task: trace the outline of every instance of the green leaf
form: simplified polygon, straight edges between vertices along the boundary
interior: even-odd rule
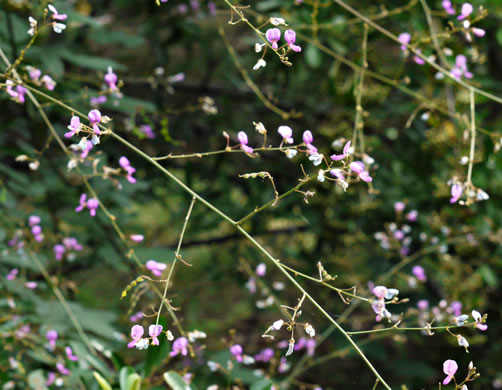
[[[498,283],[498,279],[496,275],[489,265],[484,264],[480,267],[477,272],[478,272],[488,286],[493,287],[491,288],[497,287]]]
[[[101,57],[79,54],[69,50],[61,50],[60,56],[67,61],[75,65],[80,67],[87,68],[104,71],[107,71],[109,65],[115,69],[113,70],[124,71],[128,70],[126,66],[115,61],[110,59]]]
[[[316,69],[320,67],[322,62],[322,54],[319,49],[312,45],[308,45],[305,52],[305,58],[308,65],[313,68]]]
[[[113,390],[111,386],[106,379],[101,376],[98,372],[94,371],[93,374],[96,380],[100,386],[103,390]]]
[[[136,373],[132,373],[134,374],[130,374],[127,379],[127,390],[140,390],[141,388],[141,377]]]
[[[170,371],[163,374],[164,378],[167,384],[174,390],[186,390],[188,386],[187,385],[182,377],[177,373],[173,371]]]

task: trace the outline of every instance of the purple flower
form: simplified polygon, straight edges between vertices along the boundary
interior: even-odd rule
[[[77,239],[74,237],[67,237],[63,239],[63,243],[66,248],[66,249],[71,250],[79,251],[83,250],[83,246],[82,245],[78,243]]]
[[[131,337],[133,340],[129,342],[127,346],[128,348],[132,348],[136,346],[136,345],[141,339],[144,333],[144,330],[142,326],[138,325],[134,325],[131,329]]]
[[[417,302],[417,305],[418,309],[423,311],[427,310],[429,306],[429,302],[426,300],[422,299]]]
[[[463,304],[459,301],[453,301],[450,306],[450,307],[453,312],[455,316],[460,316],[461,314]]]
[[[450,202],[451,204],[456,203],[462,194],[463,190],[462,186],[459,184],[456,183],[452,185],[451,190],[451,197]]]
[[[19,272],[20,271],[16,268],[14,268],[7,274],[6,279],[10,281],[13,280],[15,280]]]
[[[266,37],[272,44],[272,48],[276,50],[278,49],[278,45],[277,43],[280,39],[281,35],[281,31],[277,28],[271,28],[273,29],[268,29],[266,32]]]
[[[57,331],[53,330],[50,330],[46,333],[46,337],[49,342],[49,346],[52,351],[54,349],[56,345],[56,341],[58,337],[58,335]]]
[[[98,106],[98,105],[106,103],[107,99],[107,96],[105,95],[98,95],[100,96],[90,98],[90,105],[93,106]]]
[[[79,207],[78,205],[75,209],[76,212],[81,212],[86,206],[86,202],[87,196],[86,194],[82,194],[79,200]]]
[[[442,2],[442,6],[447,13],[447,14],[452,15],[453,15],[456,13],[454,8],[453,8],[450,0],[445,0]]]
[[[71,374],[70,370],[67,369],[63,364],[64,363],[58,362],[56,365],[57,370],[61,373],[61,374],[66,376]]]
[[[235,357],[238,362],[242,362],[243,360],[243,355],[242,357],[243,351],[243,350],[242,346],[238,344],[235,344],[231,346],[230,349],[231,354]]]
[[[368,183],[373,181],[371,180],[373,180],[369,174],[365,169],[365,164],[361,161],[356,161],[351,163],[350,163],[349,167],[360,179]]]
[[[35,81],[38,81],[42,74],[41,70],[38,69],[31,66],[27,66],[26,69],[28,70],[29,78]]]
[[[28,218],[28,222],[29,226],[32,226],[37,225],[41,223],[41,218],[39,216],[33,215]]]
[[[138,312],[136,313],[129,318],[131,322],[136,322],[140,320],[144,316],[143,312]]]
[[[246,133],[242,131],[241,130],[238,134],[238,139],[240,143],[241,148],[247,153],[253,153],[253,148],[252,148],[247,145],[248,143],[248,137]]]
[[[424,268],[418,265],[417,265],[412,268],[412,272],[415,277],[419,280],[422,281],[426,281],[427,279]]]
[[[394,238],[399,241],[403,240],[405,236],[405,234],[400,230],[396,230],[393,234]]]
[[[455,62],[455,66],[451,71],[452,75],[458,80],[463,76],[468,79],[472,79],[473,75],[472,73],[468,71],[467,64],[467,58],[463,55],[457,55],[456,58]]]
[[[472,311],[472,315],[475,321],[475,325],[474,326],[482,331],[486,331],[488,327],[487,325],[482,323],[482,317],[480,313],[478,311],[474,310]]]
[[[45,384],[48,388],[50,386],[55,382],[56,378],[56,373],[52,372],[48,372],[48,375],[47,380]]]
[[[144,240],[144,236],[140,234],[133,234],[128,237],[133,241],[137,243],[142,242]]]
[[[188,353],[188,348],[187,350],[188,344],[188,339],[184,337],[179,337],[174,341],[172,346],[172,350],[169,355],[171,356],[175,356],[179,354],[186,356]]]
[[[305,144],[308,150],[308,153],[311,154],[315,154],[319,151],[318,150],[314,145],[312,145],[313,140],[313,136],[311,131],[309,130],[305,130],[302,137]]]
[[[150,325],[149,328],[149,334],[152,338],[152,345],[159,345],[159,341],[157,337],[158,336],[162,333],[162,329],[163,329],[162,325]]]
[[[443,364],[443,371],[447,376],[443,381],[443,385],[446,385],[450,383],[450,382],[453,378],[458,368],[456,361],[449,359],[450,360],[446,360]]]
[[[295,45],[296,38],[296,34],[295,31],[291,30],[286,30],[284,34],[285,41],[286,41],[288,45],[293,51],[297,52],[301,52],[301,47],[297,45]]]
[[[82,194],[79,201],[80,205],[76,207],[75,211],[78,212],[82,211],[86,206],[89,209],[90,215],[94,217],[99,206],[99,202],[97,199],[91,198],[90,199],[86,201],[87,197],[87,195],[86,194]]]
[[[162,271],[164,271],[167,267],[167,265],[162,263],[157,262],[154,260],[148,260],[145,265],[147,269],[151,271],[154,275],[159,277],[162,275]]]
[[[70,123],[71,124],[67,127],[70,131],[65,133],[64,135],[66,138],[70,138],[74,135],[79,133],[81,125],[79,116],[72,116]]]
[[[59,14],[56,8],[52,5],[48,5],[48,9],[54,14],[50,16],[53,18],[53,19],[62,21],[67,19],[67,15],[65,14]]]
[[[469,3],[464,3],[461,8],[461,13],[457,18],[458,20],[462,20],[468,17],[473,11],[473,6]]]
[[[106,75],[105,74],[104,79],[110,90],[114,91],[118,89],[117,88],[116,84],[118,79],[116,74],[112,71],[112,66],[108,67],[108,71]]]
[[[425,63],[425,61],[417,55],[416,54],[413,58],[415,63],[419,65],[424,65]],[[416,49],[416,52],[420,54],[421,54],[421,50],[420,49]]]
[[[261,277],[265,276],[266,272],[266,265],[264,263],[260,263],[256,268],[256,272],[255,270],[257,276]]]
[[[410,43],[411,39],[411,35],[408,33],[407,32],[399,34],[398,39],[398,40],[401,44],[401,50],[406,52],[407,48],[406,46]]]
[[[65,249],[64,245],[58,244],[56,244],[53,248],[56,260],[58,261],[62,260],[63,257],[66,249]]]
[[[486,33],[484,29],[473,27],[472,30],[473,34],[477,36],[477,37],[481,37],[485,36]]]
[[[102,118],[100,111],[96,109],[92,109],[88,114],[88,118],[90,122],[90,127],[92,127],[95,133],[99,135],[101,132],[98,126],[98,123],[100,123]]]
[[[290,144],[291,144],[295,141],[294,140],[292,137],[292,129],[288,126],[281,126],[278,128],[278,132],[283,138],[283,142]]]
[[[14,84],[11,80],[7,80],[6,83],[6,92],[16,101],[22,104],[25,102],[25,96],[24,96],[27,90],[23,87],[21,85],[17,85],[14,91]]]
[[[412,222],[417,220],[418,215],[418,211],[414,210],[411,210],[406,216],[407,219]]]
[[[136,179],[132,176],[136,171],[136,169],[131,166],[129,161],[125,156],[121,156],[119,160],[119,164],[127,173],[127,180],[132,184],[136,183]]]
[[[394,203],[394,209],[396,213],[402,213],[404,210],[406,206],[404,202],[398,202]]]
[[[50,89],[51,91],[55,89],[56,83],[50,76],[46,75],[44,75],[41,80],[41,81],[49,91]]]
[[[38,285],[37,282],[31,281],[27,282],[26,282],[24,286],[29,289],[36,289]]]
[[[153,139],[157,136],[153,133],[152,128],[150,125],[141,125],[139,128],[140,131],[144,134],[145,134],[146,138]]]
[[[345,145],[343,149],[343,153],[340,155],[333,154],[330,158],[334,161],[339,161],[349,156],[350,154],[351,141],[349,140]]]
[[[78,361],[79,359],[78,357],[74,355],[71,347],[67,346],[66,348],[65,346],[65,352],[67,356],[68,359],[72,361]]]
[[[268,362],[269,361],[273,358],[274,354],[274,350],[271,348],[265,348],[258,354],[254,356],[255,360],[258,361]]]

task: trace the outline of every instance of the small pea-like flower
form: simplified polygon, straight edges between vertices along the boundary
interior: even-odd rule
[[[140,234],[133,234],[128,237],[133,241],[137,243],[142,242],[144,240],[144,236]]]
[[[483,320],[481,315],[478,311],[474,310],[472,312],[472,317],[473,317],[475,321],[475,325],[474,326],[482,331],[486,331],[488,327],[486,324],[483,324]]]
[[[87,200],[87,196],[86,194],[82,194],[79,201],[79,206],[76,207],[75,211],[78,212],[82,211],[86,206],[89,210],[90,215],[94,217],[99,206],[99,202],[96,198],[91,198]]]
[[[462,76],[468,79],[472,79],[473,75],[472,73],[468,71],[467,64],[467,58],[463,55],[457,55],[455,61],[455,67],[451,70],[451,74],[457,79],[460,79]]]
[[[466,338],[460,335],[457,335],[457,341],[459,346],[464,347],[467,352],[468,352],[469,343]]]
[[[67,356],[68,359],[72,361],[77,361],[80,359],[75,355],[74,355],[71,347],[67,346],[66,348],[65,346],[65,352]]]
[[[398,212],[398,214],[403,212],[406,206],[404,202],[395,202],[394,205],[394,209],[397,214]]]
[[[463,326],[468,319],[468,315],[463,314],[455,318],[455,324],[458,326]]]
[[[283,138],[283,142],[290,144],[291,144],[295,141],[294,140],[292,137],[292,129],[288,126],[279,126],[278,131],[278,132]]]
[[[136,322],[140,320],[144,316],[143,312],[137,312],[129,317],[130,321],[132,322]]]
[[[315,330],[311,324],[307,323],[306,323],[304,327],[306,333],[311,337],[315,337]]]
[[[473,11],[473,7],[472,4],[468,3],[464,3],[461,8],[460,14],[457,18],[458,20],[462,20],[470,16]]]
[[[266,272],[266,265],[264,263],[260,263],[256,268],[256,270],[255,272],[257,276],[261,277],[265,276]]]
[[[92,127],[95,133],[99,135],[101,132],[98,126],[98,123],[100,123],[102,118],[102,116],[99,110],[95,109],[92,109],[88,114],[88,118],[90,122],[90,127]]]
[[[111,66],[109,66],[108,69],[107,73],[105,74],[104,79],[109,89],[113,91],[117,90],[117,86],[116,85],[118,78],[116,74],[113,71]]]
[[[321,168],[318,172],[317,179],[318,181],[323,182],[325,181],[324,171]]]
[[[30,36],[34,36],[36,32],[37,28],[37,20],[30,16],[28,19],[30,26],[30,30],[29,28],[28,33]]]
[[[334,161],[339,161],[343,159],[344,159],[350,155],[350,153],[351,141],[349,140],[345,145],[343,149],[343,153],[340,155],[333,154],[330,158]]]
[[[454,15],[456,12],[454,8],[453,8],[450,0],[443,0],[442,2],[442,6],[445,11],[450,15]]]
[[[238,362],[242,362],[243,360],[243,350],[242,346],[238,344],[235,344],[231,346],[230,349],[231,354],[235,357]]]
[[[131,329],[131,338],[134,339],[127,344],[128,348],[132,348],[136,346],[136,345],[141,339],[144,333],[144,328],[140,325],[134,325]]]
[[[286,25],[286,22],[284,18],[276,17],[271,17],[270,19],[270,23],[275,26],[284,25]]]
[[[33,226],[37,225],[41,223],[41,218],[39,216],[35,215],[31,215],[30,217],[29,215],[28,222],[29,226]]]
[[[47,89],[52,91],[53,90],[55,89],[56,83],[49,75],[44,75],[41,79],[41,81]]]
[[[426,281],[427,279],[424,268],[418,265],[417,265],[412,268],[412,272],[415,277],[419,280],[422,281]]]
[[[41,70],[38,69],[33,67],[34,66],[26,66],[26,70],[28,71],[28,76],[29,74],[30,79],[36,82],[38,81],[42,74]]]
[[[152,127],[149,125],[142,125],[139,127],[140,133],[141,131],[144,135],[145,133],[146,138],[150,139],[154,139],[156,136],[153,132]]]
[[[365,164],[361,161],[357,161],[350,163],[350,169],[362,180],[369,183],[373,180],[369,174],[366,170]]]
[[[253,70],[257,70],[261,68],[262,67],[266,67],[266,62],[263,58],[259,59],[255,65],[253,66]]]
[[[10,95],[12,99],[19,103],[23,104],[25,101],[25,96],[24,96],[27,90],[23,87],[21,85],[17,85],[14,90],[14,82],[11,80],[7,80],[6,83],[6,92]]]
[[[407,219],[412,222],[417,220],[418,216],[418,211],[416,210],[411,210],[406,216]]]
[[[56,330],[50,330],[46,333],[46,337],[49,343],[49,348],[50,350],[54,350],[56,346],[56,341],[58,338],[58,334]]]
[[[419,65],[423,65],[425,64],[425,60],[424,60],[420,57],[417,55],[416,54],[413,58],[414,62]],[[421,50],[420,49],[416,49],[415,51],[420,54],[421,54]]]
[[[54,372],[48,372],[47,381],[45,383],[46,387],[48,387],[52,385],[55,382],[56,378],[56,373]]]
[[[152,338],[152,345],[159,345],[159,343],[158,336],[162,333],[162,329],[163,329],[162,325],[150,325],[149,328],[149,334]]]
[[[77,116],[72,116],[70,123],[67,128],[71,131],[65,133],[64,135],[66,138],[70,138],[74,135],[79,133],[81,127],[80,118]]]
[[[238,138],[241,147],[245,152],[250,154],[253,153],[253,148],[248,146],[248,138],[247,134],[243,131],[240,131],[238,134]]]
[[[82,152],[80,155],[81,158],[84,159],[88,156],[89,152],[93,149],[94,145],[93,142],[90,141],[84,138],[83,138],[79,144],[79,147],[81,147]]]
[[[462,194],[463,190],[463,189],[462,185],[456,183],[452,185],[451,190],[451,197],[450,202],[451,204],[456,203]]]
[[[56,260],[58,261],[62,260],[63,257],[66,249],[65,249],[64,245],[58,244],[56,244],[53,248]]]
[[[56,367],[60,374],[67,376],[71,374],[71,371],[65,367],[63,363],[59,362],[57,364],[56,362]]]
[[[188,348],[187,350],[188,344],[188,339],[185,337],[179,337],[174,341],[172,346],[172,350],[169,355],[171,356],[175,356],[179,354],[183,355],[181,356],[186,356],[188,353]]]
[[[295,45],[296,39],[296,34],[294,30],[286,30],[284,34],[284,37],[286,42],[291,49],[295,52],[301,52],[301,47],[297,45]]]
[[[451,311],[453,312],[455,316],[460,316],[461,314],[463,304],[459,301],[453,301],[450,306]]]
[[[145,265],[147,269],[151,271],[154,275],[159,277],[161,276],[163,271],[167,268],[167,265],[162,263],[157,262],[154,260],[148,260]]]
[[[401,44],[401,49],[402,51],[406,51],[407,50],[407,46],[410,42],[411,40],[411,36],[409,33],[405,32],[400,34],[399,33],[398,40]]]
[[[275,354],[273,349],[271,348],[265,348],[258,354],[254,356],[255,360],[258,361],[268,362],[269,361],[273,358]]]
[[[312,161],[313,165],[316,166],[320,165],[322,163],[323,159],[323,155],[321,154],[316,153],[309,156],[309,160]]]
[[[57,21],[62,21],[67,19],[67,15],[65,14],[59,14],[56,8],[52,5],[48,5],[48,9],[54,14],[50,17],[54,20],[51,24],[55,33],[61,33],[66,27],[66,25],[62,23],[58,23]]]
[[[296,156],[298,152],[296,149],[289,149],[285,150],[285,152],[286,156],[290,159]]]
[[[132,184],[136,183],[136,179],[132,176],[136,171],[136,169],[131,166],[129,160],[124,156],[123,156],[119,158],[119,163],[123,170],[124,169],[127,173],[127,180]]]
[[[458,365],[455,360],[448,359],[450,360],[446,360],[443,364],[443,371],[446,376],[447,374],[447,376],[443,381],[443,385],[446,385],[450,383],[458,369]]]
[[[273,29],[268,29],[266,32],[266,38],[271,42],[272,46],[272,48],[276,50],[278,49],[278,45],[277,43],[280,39],[281,35],[281,31],[277,28],[271,28]]]
[[[14,268],[7,274],[6,279],[10,281],[13,280],[15,280],[19,272],[20,271],[16,268]]]
[[[294,339],[290,339],[288,344],[288,348],[286,353],[285,356],[289,356],[293,353],[295,345],[295,341]]]
[[[487,32],[483,29],[474,27],[472,28],[472,32],[475,36],[480,37],[484,37],[486,33]]]
[[[422,299],[417,302],[417,305],[418,309],[424,311],[428,309],[429,308],[429,304],[428,300]]]
[[[89,102],[91,106],[95,107],[100,105],[106,103],[107,99],[107,96],[105,95],[100,95],[96,97],[91,97]]]

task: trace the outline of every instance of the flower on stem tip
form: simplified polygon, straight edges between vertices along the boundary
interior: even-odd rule
[[[159,343],[158,336],[162,333],[162,329],[163,329],[162,325],[150,325],[149,328],[149,334],[152,338],[152,345],[159,345]]]
[[[142,242],[144,240],[144,236],[140,234],[133,234],[128,237],[133,241],[137,243]]]
[[[189,353],[187,348],[189,343],[188,344],[188,339],[185,337],[179,337],[173,342],[172,346],[172,350],[169,355],[171,356],[175,356],[179,354],[183,355],[181,356],[185,356]]]
[[[478,311],[474,310],[472,312],[472,317],[474,318],[475,322],[475,327],[482,331],[486,331],[488,327],[486,324],[483,324],[483,319],[481,315]]]
[[[53,351],[56,345],[56,341],[58,337],[58,335],[57,331],[53,330],[50,330],[46,333],[46,337],[49,342],[49,349]]]
[[[112,71],[112,67],[110,66],[109,65],[107,73],[105,74],[104,79],[108,87],[111,91],[115,91],[118,89],[116,85],[118,78],[116,74]]]
[[[401,50],[406,52],[407,48],[406,46],[410,43],[411,39],[411,35],[408,33],[407,32],[399,34],[398,39],[398,40],[401,44]]]
[[[56,83],[49,75],[44,75],[41,79],[41,81],[45,86],[47,89],[51,91],[55,89]]]
[[[102,116],[99,110],[95,109],[92,109],[88,114],[88,118],[90,122],[90,127],[92,127],[95,133],[99,135],[101,132],[98,126],[98,123],[100,123],[102,118]]]
[[[412,272],[415,277],[419,280],[425,282],[427,279],[424,268],[420,266],[417,265],[412,268]]]
[[[462,194],[463,190],[463,189],[462,185],[456,183],[452,185],[451,190],[451,197],[450,202],[451,204],[456,203]]]
[[[161,276],[163,271],[167,268],[167,265],[162,263],[157,262],[154,260],[148,260],[145,265],[147,269],[151,271],[154,275],[159,277]]]
[[[231,346],[230,349],[231,354],[235,357],[238,362],[242,362],[243,360],[243,350],[242,346],[238,344],[235,344]]]
[[[272,46],[273,49],[276,50],[278,49],[278,45],[277,43],[280,39],[281,35],[281,31],[277,28],[271,28],[273,29],[268,29],[266,32],[266,36],[267,40],[271,42]]]
[[[453,8],[450,0],[443,0],[442,2],[442,6],[445,11],[450,15],[454,15],[456,12],[454,8]]]
[[[278,132],[283,138],[283,142],[290,144],[291,144],[295,141],[294,140],[292,137],[292,129],[288,126],[279,126],[278,131]]]
[[[27,89],[21,85],[17,85],[14,91],[14,82],[11,80],[7,80],[6,83],[6,90],[9,95],[16,101],[22,105],[25,101],[25,95],[27,91]]]
[[[245,152],[250,154],[253,153],[253,148],[248,146],[248,137],[246,133],[242,131],[241,130],[238,134],[238,138],[241,147]]]
[[[468,3],[464,3],[461,8],[460,14],[457,18],[458,20],[462,20],[466,18],[473,12],[473,8],[472,4]]]
[[[86,194],[82,194],[79,201],[79,206],[76,207],[75,211],[78,212],[82,211],[85,207],[87,207],[91,216],[94,217],[99,206],[99,202],[96,198],[91,198],[87,200],[87,196]]]
[[[124,169],[127,173],[127,180],[132,184],[136,183],[136,179],[132,176],[136,171],[136,169],[130,165],[130,163],[128,159],[124,156],[123,156],[119,158],[119,163],[123,170]]]
[[[67,128],[71,131],[65,133],[63,137],[70,138],[79,132],[81,127],[80,118],[77,116],[72,116],[70,123]]]
[[[343,149],[343,153],[340,155],[333,154],[330,158],[334,161],[339,161],[349,156],[350,154],[351,141],[349,140],[345,145]]]
[[[133,340],[129,342],[127,346],[128,348],[132,348],[136,346],[141,339],[144,333],[144,328],[140,325],[134,325],[131,329],[131,337]]]
[[[458,81],[462,76],[468,79],[472,79],[473,75],[472,73],[468,71],[467,64],[467,58],[463,55],[457,55],[455,61],[455,66],[451,71],[451,73]]]
[[[68,359],[72,361],[78,361],[79,359],[78,357],[74,355],[71,347],[67,346],[66,348],[65,346],[65,352],[67,356]]]
[[[366,170],[365,164],[361,161],[357,161],[350,163],[350,169],[362,180],[368,183],[372,182],[372,178]]]
[[[446,385],[450,383],[450,382],[453,378],[455,374],[458,369],[458,365],[455,360],[448,359],[450,360],[446,360],[443,364],[443,371],[446,376],[447,374],[447,377],[442,381],[443,385]]]
[[[10,281],[13,280],[15,280],[19,272],[20,271],[16,268],[14,268],[7,274],[6,279]]]
[[[30,36],[34,36],[36,31],[38,22],[34,18],[30,16],[28,19],[30,26],[30,30],[29,28],[28,33]]]

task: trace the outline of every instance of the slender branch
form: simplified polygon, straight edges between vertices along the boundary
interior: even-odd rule
[[[467,179],[467,186],[472,188],[472,172],[475,154],[476,129],[475,116],[475,97],[474,90],[470,89],[470,127],[471,133],[470,148],[470,152],[468,168]]]

